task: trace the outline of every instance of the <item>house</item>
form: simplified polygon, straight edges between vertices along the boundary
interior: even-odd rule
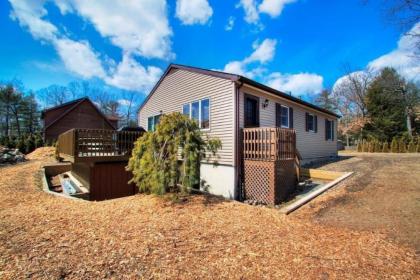
[[[89,98],[85,97],[83,98],[77,99],[42,111],[41,117],[43,120],[43,130],[44,140],[48,143],[55,142],[60,134],[74,128],[82,128],[115,130],[118,126],[118,119],[114,117],[109,117],[105,116]]]
[[[293,167],[296,148],[300,154],[303,163],[332,157],[337,155],[336,126],[338,115],[293,96],[266,86],[243,76],[182,65],[171,64],[140,107],[138,113],[138,124],[150,131],[154,129],[159,120],[160,115],[172,112],[181,112],[198,121],[202,131],[212,137],[218,137],[222,143],[222,147],[218,152],[217,165],[203,161],[199,175],[208,185],[209,192],[229,198],[239,198],[242,181],[253,183],[255,187],[270,179],[271,184],[276,184],[291,173],[296,177]],[[259,192],[266,192],[273,202],[276,195],[267,184],[267,189]],[[282,161],[268,165],[273,159]],[[290,140],[290,146],[283,145]],[[282,199],[288,193],[281,193]],[[289,148],[290,154],[284,153]],[[251,165],[247,165],[248,158]],[[276,178],[282,174],[280,180]],[[291,176],[290,183],[294,180]]]

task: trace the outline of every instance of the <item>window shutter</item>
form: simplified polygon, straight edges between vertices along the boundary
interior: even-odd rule
[[[325,140],[328,140],[328,126],[329,122],[326,118],[325,120]]]
[[[331,121],[331,136],[333,142],[334,140],[334,121]]]
[[[318,120],[316,115],[314,115],[314,128],[316,134],[318,131]]]
[[[289,107],[289,128],[293,128],[293,108],[291,107]]]
[[[276,108],[275,119],[276,127],[281,127],[281,105],[277,103],[276,104]]]
[[[308,131],[309,131],[309,127],[308,123],[309,119],[308,121],[309,117],[309,114],[307,113],[305,113],[305,130]]]

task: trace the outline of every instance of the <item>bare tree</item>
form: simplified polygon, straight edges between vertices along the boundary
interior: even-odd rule
[[[350,131],[349,127],[352,127],[352,123],[356,121],[359,123],[367,123],[367,111],[366,96],[368,88],[374,77],[374,73],[373,70],[368,68],[360,71],[353,71],[349,64],[345,64],[343,67],[345,75],[341,79],[334,88],[332,93],[336,108],[340,113],[344,117],[340,120],[343,132]],[[347,145],[349,143],[349,135],[345,133]],[[363,138],[363,128],[361,128],[361,135]]]
[[[69,93],[67,87],[58,85],[52,85],[46,88],[45,88],[38,91],[38,95],[41,99],[43,102],[45,106],[55,106],[60,105],[71,100],[70,94]]]
[[[416,57],[420,55],[420,27],[416,27],[420,21],[420,0],[381,0],[380,3],[380,8],[383,12],[385,19],[391,24],[396,26],[402,30],[409,30],[405,35],[414,37],[418,40],[415,40],[415,46],[416,50],[415,53]],[[371,0],[362,0],[363,3],[367,3],[372,2]]]
[[[120,102],[122,109],[124,117],[124,125],[130,126],[133,122],[133,109],[135,105],[138,101],[138,93],[131,91],[123,93],[123,98]]]

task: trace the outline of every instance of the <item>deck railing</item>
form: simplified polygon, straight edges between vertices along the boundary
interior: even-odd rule
[[[127,160],[131,156],[131,152],[134,146],[134,142],[141,136],[142,132],[119,131],[96,129],[72,129],[61,134],[58,139],[58,151],[62,157],[70,157],[73,161],[82,160],[88,161],[91,160]]]
[[[243,129],[243,158],[246,160],[260,160],[271,161],[289,159],[294,159],[296,155],[296,133],[294,129],[289,129],[274,127],[261,127],[257,128],[247,128]]]

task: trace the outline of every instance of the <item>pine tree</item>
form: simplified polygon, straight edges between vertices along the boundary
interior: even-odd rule
[[[404,86],[406,83],[402,77],[392,68],[384,68],[381,72],[379,76],[375,78],[373,82],[369,86],[366,97],[367,110],[370,121],[365,127],[365,131],[379,139],[388,141],[395,136],[401,136],[406,130],[406,108],[404,92]]]
[[[141,192],[159,194],[163,194],[180,186],[179,191],[186,193],[190,191],[192,187],[200,183],[199,173],[201,161],[206,157],[206,152],[214,156],[221,145],[220,139],[211,139],[205,140],[196,122],[179,113],[172,113],[167,115],[163,115],[154,132],[147,132],[137,140],[126,170],[132,171],[133,177],[131,181],[136,184]],[[179,155],[181,159],[181,164],[179,164]]]
[[[394,153],[398,153],[399,149],[398,146],[398,142],[396,137],[395,136],[392,140],[391,145],[391,152]]]

